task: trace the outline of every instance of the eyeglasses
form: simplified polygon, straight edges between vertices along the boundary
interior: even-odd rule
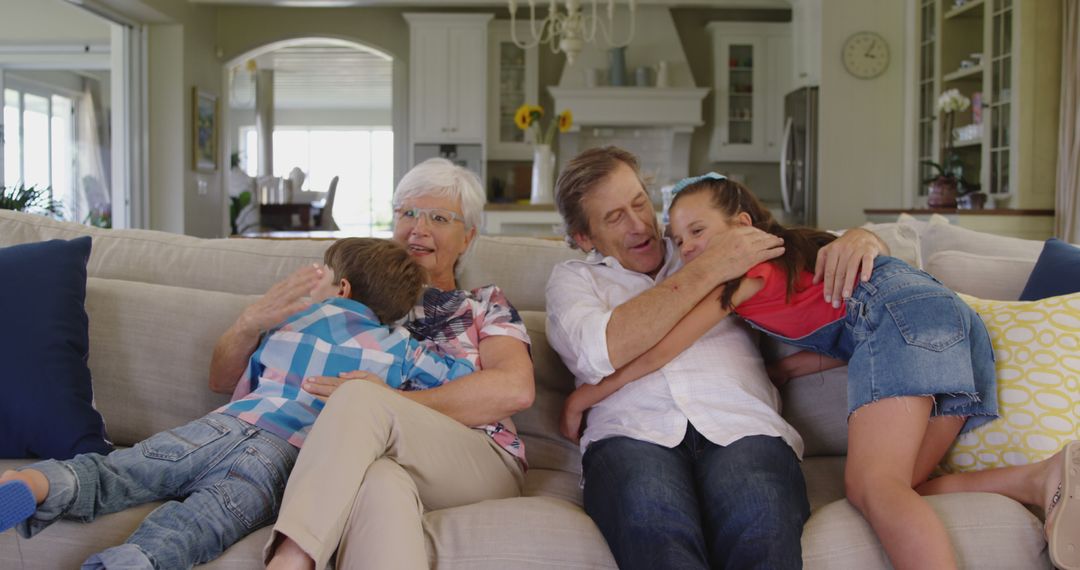
[[[413,225],[417,223],[419,218],[425,217],[429,224],[436,226],[447,226],[456,221],[465,222],[463,216],[452,211],[439,208],[395,208],[394,212],[397,223],[402,224]]]

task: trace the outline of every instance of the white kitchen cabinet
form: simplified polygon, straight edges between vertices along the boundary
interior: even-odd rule
[[[713,37],[714,55],[714,77],[716,90],[713,133],[710,149],[710,160],[717,162],[728,161],[751,162],[778,162],[780,141],[783,128],[783,98],[792,88],[792,54],[789,24],[730,22],[714,22],[707,26]]]
[[[820,85],[821,69],[821,52],[822,0],[792,0],[792,42],[793,90],[802,87]]]
[[[527,138],[532,134],[519,129],[514,122],[515,111],[523,104],[538,104],[538,84],[539,48],[522,49],[513,42],[509,21],[497,20],[491,22],[489,29],[489,48],[488,73],[489,83],[487,129],[488,158],[494,160],[532,160],[532,141]],[[517,37],[523,41],[531,37],[527,22],[517,22]]]
[[[410,13],[404,15],[409,24],[410,33],[409,116],[412,143],[484,143],[486,128],[487,74],[487,30],[492,14],[452,14]]]

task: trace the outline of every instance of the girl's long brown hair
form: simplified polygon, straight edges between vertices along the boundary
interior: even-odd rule
[[[814,271],[818,252],[825,245],[836,239],[832,234],[812,228],[798,227],[787,228],[778,223],[767,208],[744,186],[731,180],[704,179],[688,186],[676,194],[669,208],[673,209],[682,197],[705,192],[711,193],[711,205],[732,219],[742,211],[750,215],[752,226],[783,239],[785,251],[783,255],[770,261],[785,269],[787,278],[787,301],[796,293],[797,277],[802,270]],[[740,276],[726,283],[722,292],[721,302],[725,309],[732,309],[731,299],[742,280]]]

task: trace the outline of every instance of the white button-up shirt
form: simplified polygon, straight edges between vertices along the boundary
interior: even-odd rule
[[[758,335],[737,318],[726,318],[664,367],[627,384],[591,409],[581,443],[582,452],[591,442],[620,435],[672,448],[682,442],[688,421],[710,441],[722,447],[750,435],[780,436],[801,459],[804,447],[800,435],[780,415],[780,395],[767,376],[758,346]],[[606,329],[614,308],[646,291],[682,267],[672,241],[665,239],[665,263],[655,278],[623,268],[615,258],[592,253],[583,260],[570,260],[555,266],[546,287],[547,339],[576,378],[576,384],[595,383],[614,372],[608,353]]]

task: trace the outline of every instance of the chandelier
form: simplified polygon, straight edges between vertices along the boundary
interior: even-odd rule
[[[592,6],[591,15],[585,15],[582,11],[581,0],[565,0],[566,13],[559,11],[558,0],[550,0],[547,17],[538,23],[535,14],[536,0],[528,0],[531,41],[520,41],[517,36],[515,22],[517,0],[508,0],[511,22],[511,36],[514,44],[523,49],[528,49],[545,43],[550,45],[552,53],[565,52],[568,63],[572,65],[586,42],[593,43],[598,26],[610,47],[625,47],[632,41],[635,30],[635,0],[628,0],[629,16],[629,31],[625,40],[620,42],[613,41],[614,31],[615,0],[606,0],[606,18],[598,17],[598,4],[603,0],[591,0]]]

